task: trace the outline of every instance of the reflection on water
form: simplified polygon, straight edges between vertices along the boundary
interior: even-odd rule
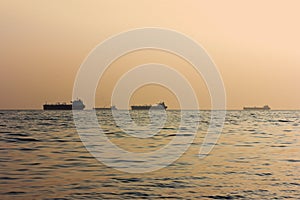
[[[300,111],[276,111],[262,112],[228,111],[223,132],[217,144],[209,156],[199,160],[199,149],[208,128],[210,113],[206,111],[200,111],[200,124],[197,135],[187,152],[179,159],[169,166],[155,172],[140,174],[133,174],[121,172],[106,166],[92,157],[83,145],[75,129],[71,111],[0,111],[0,199],[7,199],[19,198],[23,199],[56,198],[77,199],[81,198],[94,199],[108,198],[112,199],[137,198],[169,198],[236,199],[260,199],[289,198],[300,199]],[[106,135],[113,142],[122,148],[134,152],[149,152],[161,148],[170,141],[178,129],[180,120],[180,111],[167,111],[167,118],[163,129],[151,138],[136,138],[123,132],[115,123],[109,111],[97,111],[99,122]],[[139,126],[150,121],[147,113],[138,112],[131,114]],[[195,113],[191,112],[190,120],[193,122]]]

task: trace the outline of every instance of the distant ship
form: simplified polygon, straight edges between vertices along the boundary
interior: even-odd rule
[[[94,110],[117,110],[116,106],[113,106],[109,107],[102,107],[94,108]]]
[[[73,110],[71,109],[76,110],[83,110],[85,107],[85,105],[84,105],[82,100],[78,99],[77,100],[71,101],[71,104],[61,103],[51,104],[47,104],[47,103],[43,105],[43,109],[46,110]]]
[[[262,107],[245,107],[242,109],[247,110],[270,110],[271,108],[267,105],[266,105]]]
[[[167,107],[164,102],[160,102],[160,103],[152,105],[135,105],[131,106],[131,109],[134,110],[147,110],[151,109],[160,110],[166,110],[167,108]]]

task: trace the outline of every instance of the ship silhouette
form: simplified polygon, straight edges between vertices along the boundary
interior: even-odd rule
[[[164,102],[162,102],[152,105],[132,105],[131,108],[133,110],[147,110],[151,109],[158,110],[166,110],[167,108],[167,107]]]
[[[43,109],[46,110],[82,110],[86,107],[85,106],[82,100],[78,99],[77,100],[71,101],[70,104],[65,103],[63,102],[64,103],[49,104],[47,103],[43,105]]]
[[[266,105],[262,107],[255,107],[257,106],[253,107],[245,107],[242,109],[247,110],[270,110],[271,108],[267,105]]]

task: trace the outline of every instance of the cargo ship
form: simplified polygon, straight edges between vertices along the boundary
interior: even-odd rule
[[[152,105],[135,105],[131,106],[131,109],[134,110],[147,110],[151,109],[160,110],[166,110],[167,108],[167,107],[164,102],[162,102]]]
[[[77,100],[71,101],[71,103],[70,104],[64,103],[49,104],[47,103],[43,105],[43,109],[46,110],[83,110],[85,107],[85,105],[84,105],[82,100],[78,99]]]
[[[116,106],[112,106],[110,107],[97,107],[99,108],[95,107],[94,110],[117,110],[117,107]]]
[[[270,110],[271,108],[267,105],[266,105],[262,107],[245,107],[242,109],[247,110]]]

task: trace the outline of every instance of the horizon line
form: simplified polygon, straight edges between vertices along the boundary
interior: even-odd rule
[[[300,108],[295,108],[297,109],[280,109],[262,110],[253,110],[235,109],[168,109],[165,111],[249,111],[247,112],[256,111],[300,111]],[[46,111],[40,108],[0,108],[0,111]],[[117,109],[117,111],[131,111],[131,109]],[[91,109],[85,109],[82,111],[89,111],[94,110],[93,108]],[[51,110],[54,111],[73,111],[71,110]],[[50,110],[45,110],[48,111]]]

